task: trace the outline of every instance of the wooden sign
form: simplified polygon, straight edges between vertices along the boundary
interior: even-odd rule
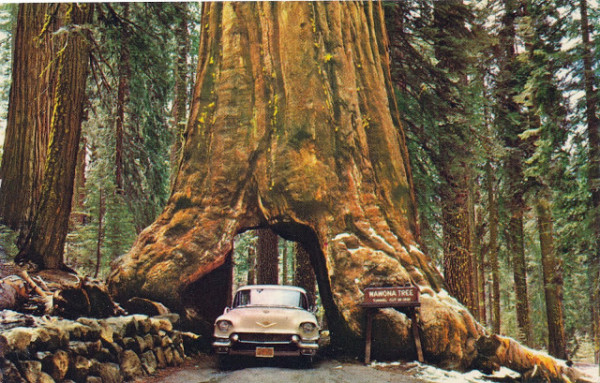
[[[389,307],[414,307],[420,305],[419,298],[419,289],[415,286],[404,286],[402,287],[387,287],[365,288],[364,295],[364,300],[361,306],[368,307],[374,307],[378,308]]]
[[[411,325],[419,362],[424,362],[417,322],[417,311],[420,307],[419,294],[419,287],[412,285],[405,286],[385,287],[377,287],[365,288],[364,293],[364,302],[360,305],[367,309],[366,337],[365,350],[365,363],[369,364],[371,360],[371,353],[372,331],[373,317],[378,308],[382,308],[391,307],[408,315],[411,320]]]

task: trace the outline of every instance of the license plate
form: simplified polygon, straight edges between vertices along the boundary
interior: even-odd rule
[[[256,350],[256,357],[269,358],[273,358],[274,356],[274,348],[272,347],[257,347]]]

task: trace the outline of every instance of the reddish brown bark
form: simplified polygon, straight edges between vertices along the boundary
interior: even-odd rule
[[[598,93],[596,86],[597,81],[593,69],[592,46],[590,38],[592,29],[588,21],[588,6],[586,0],[580,0],[579,5],[581,17],[581,33],[583,44],[584,83],[585,91],[588,148],[588,160],[589,164],[588,187],[591,194],[591,222],[594,239],[593,252],[590,257],[589,277],[591,293],[590,298],[592,329],[595,347],[595,359],[596,363],[600,362],[600,233],[600,122],[597,115]]]
[[[52,60],[55,45],[51,40],[51,36],[60,26],[59,21],[55,19],[46,19],[46,14],[51,14],[56,10],[57,4],[19,4],[15,34],[12,75],[7,124],[0,175],[2,181],[0,191],[0,215],[4,223],[19,233],[19,243],[23,241],[30,223],[39,203],[46,160],[54,92],[54,78],[55,72]]]
[[[278,235],[270,229],[258,229],[257,232],[258,236],[256,262],[256,270],[257,284],[278,284],[279,271],[278,266],[279,259],[278,246]]]
[[[64,30],[61,34],[54,37],[60,40],[58,44],[63,47],[56,56],[56,86],[47,158],[39,206],[26,239],[16,258],[17,262],[31,261],[42,268],[56,269],[64,266],[63,259],[64,242],[68,229],[68,223],[71,207],[77,154],[78,152],[85,97],[85,87],[89,63],[89,43],[85,32]],[[73,29],[91,21],[93,6],[88,4],[61,4],[55,17],[60,17],[64,20],[63,24]]]
[[[301,287],[305,289],[309,298],[310,305],[314,305],[316,300],[316,276],[310,259],[310,255],[304,248],[301,243],[295,243],[296,266],[294,272],[294,285]]]

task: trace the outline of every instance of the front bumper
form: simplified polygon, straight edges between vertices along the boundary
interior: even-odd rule
[[[274,356],[314,356],[319,348],[318,339],[301,339],[298,335],[278,336],[279,340],[260,340],[254,339],[246,333],[240,337],[238,334],[233,334],[228,338],[216,338],[212,345],[215,352],[220,354],[255,356],[257,347],[264,347],[273,348]]]

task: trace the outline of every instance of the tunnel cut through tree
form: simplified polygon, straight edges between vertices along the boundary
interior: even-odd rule
[[[415,200],[405,141],[390,79],[387,39],[381,3],[341,2],[258,2],[206,3],[202,10],[202,31],[196,83],[181,161],[168,205],[154,223],[140,234],[129,253],[117,261],[109,279],[110,290],[121,302],[135,295],[158,300],[175,310],[184,311],[191,307],[209,323],[226,307],[231,279],[233,240],[238,233],[257,228],[269,228],[284,239],[299,242],[309,255],[316,277],[333,345],[356,355],[363,351],[364,310],[360,307],[365,287],[416,284],[421,290],[420,329],[425,360],[447,368],[469,368],[478,356],[476,341],[485,332],[466,309],[445,292],[443,278],[417,246],[415,235],[417,229]],[[375,317],[372,357],[378,359],[417,359],[407,316],[392,309],[381,309]]]
[[[198,307],[210,301],[222,309],[226,303],[226,293],[221,296],[218,274],[228,265],[235,235],[251,228],[268,227],[284,238],[300,242],[308,253],[314,267],[333,341],[358,352],[362,347],[363,310],[358,306],[365,286],[402,284],[411,281],[422,287],[424,350],[426,357],[450,367],[465,367],[472,362],[473,340],[483,333],[470,314],[442,291],[443,278],[415,244],[416,216],[408,156],[389,77],[387,42],[380,5],[372,3],[323,3],[243,3],[207,4],[203,9],[201,44],[195,91],[180,167],[169,203],[159,218],[139,236],[131,251],[119,261],[110,278],[111,290],[122,300],[137,294],[159,300],[176,309],[182,309],[193,291]],[[409,320],[402,314],[384,309],[377,318],[383,341],[374,345],[373,356],[410,357],[415,353],[409,334]],[[220,309],[202,311],[209,321]]]

